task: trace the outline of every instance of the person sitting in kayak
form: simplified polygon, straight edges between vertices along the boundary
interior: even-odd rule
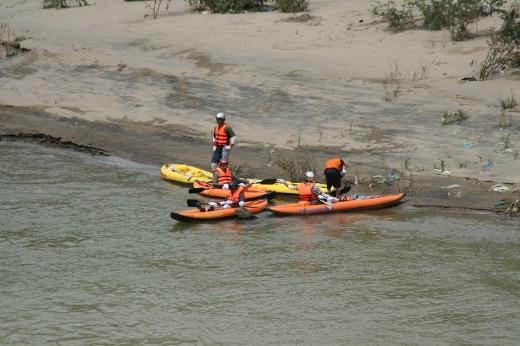
[[[212,211],[216,209],[220,206],[226,209],[233,207],[244,207],[245,203],[245,193],[244,195],[245,189],[251,184],[246,184],[242,183],[238,184],[236,181],[232,181],[227,185],[229,185],[228,194],[224,201],[218,203],[214,202],[208,202],[209,208],[204,208],[201,203],[197,203],[197,208],[201,211],[205,212],[206,211]]]
[[[298,190],[300,201],[303,204],[316,204],[320,202],[325,203],[330,208],[332,202],[337,202],[338,199],[327,194],[322,192],[320,188],[315,184],[314,179],[314,173],[310,171],[305,173],[305,177],[303,182],[297,185],[291,185],[282,179],[277,179],[277,182],[283,184],[292,190]]]
[[[229,190],[228,195],[223,202],[219,203],[225,208],[234,207],[244,207],[245,203],[245,195],[244,193],[246,189],[251,184],[238,183],[235,181],[231,181],[229,184]]]
[[[239,178],[234,175],[228,167],[229,163],[227,159],[221,159],[219,163],[219,167],[214,171],[213,176],[212,182],[215,187],[221,186],[222,189],[227,190],[229,189],[229,184],[234,181],[239,184],[249,185],[246,187],[250,187],[251,185],[248,180]]]
[[[236,177],[228,167],[228,159],[221,159],[219,163],[219,167],[214,171],[212,183],[214,187],[221,188],[225,190],[229,190],[227,196],[224,201],[219,203],[211,202],[207,203],[210,207],[206,210],[202,206],[197,208],[202,211],[211,211],[217,209],[220,204],[223,208],[238,207],[243,207],[245,203],[245,198],[244,191],[253,185],[247,180]]]

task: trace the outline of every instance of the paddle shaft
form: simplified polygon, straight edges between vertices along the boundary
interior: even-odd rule
[[[184,175],[184,177],[188,180],[193,176],[192,172],[187,172],[187,173],[180,171],[175,168],[175,166],[171,166],[173,171],[174,171],[180,174]]]
[[[269,179],[266,179],[254,182],[250,182],[253,184],[261,184],[270,185],[275,184],[277,183],[277,179],[273,178]]]
[[[190,188],[188,192],[191,193],[199,193],[205,190],[213,188],[223,188],[221,187],[225,184],[212,184],[212,186],[205,187],[201,188]],[[273,179],[265,179],[251,184],[264,184],[268,185],[275,184],[277,181],[277,179]]]
[[[187,201],[187,205],[190,207],[197,207],[197,204],[208,204],[208,202],[205,202],[194,199],[188,199]],[[245,206],[243,207],[254,208],[259,208],[256,206]],[[219,204],[218,202],[217,204]]]
[[[188,192],[191,193],[199,193],[206,190],[214,188],[221,189],[223,185],[224,184],[213,184],[212,186],[197,188],[190,188]]]

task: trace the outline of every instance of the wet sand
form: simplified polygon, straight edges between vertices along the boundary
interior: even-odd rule
[[[184,129],[173,126],[158,127],[149,123],[120,122],[116,124],[96,123],[74,118],[60,118],[35,109],[0,106],[1,131],[3,140],[28,142],[48,146],[55,146],[89,153],[93,155],[112,155],[142,163],[156,165],[159,173],[160,166],[167,163],[183,163],[208,170],[211,151],[210,142],[194,136],[187,136]],[[370,165],[350,159],[346,180],[352,187],[350,193],[364,195],[403,192],[407,193],[404,205],[425,208],[440,208],[444,210],[466,210],[470,212],[486,211],[502,214],[509,203],[518,198],[518,192],[515,184],[503,184],[511,190],[504,192],[495,192],[490,189],[497,183],[492,181],[480,181],[470,178],[420,172],[405,172],[390,168],[376,162]],[[276,163],[268,167],[267,163],[269,156],[274,163],[279,158],[294,156],[307,156],[319,154],[315,159],[317,167],[321,167],[327,158],[345,155],[343,151],[334,148],[318,147],[300,148],[296,150],[277,149],[275,154],[269,152],[273,149],[258,143],[250,143],[246,146],[238,146],[231,152],[231,161],[239,163],[241,176],[262,179],[288,176]],[[387,175],[393,172],[399,174],[399,179],[393,181],[391,185],[374,183],[372,175]],[[317,168],[317,180],[324,183],[324,177]],[[494,206],[499,200],[504,200],[506,205]],[[358,176],[359,184],[354,186],[354,175]],[[368,150],[364,155],[371,155]]]

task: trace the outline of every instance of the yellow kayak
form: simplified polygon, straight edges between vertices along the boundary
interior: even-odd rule
[[[211,172],[200,169],[195,167],[182,164],[175,164],[171,163],[162,166],[160,171],[163,178],[169,180],[176,181],[176,182],[193,184],[197,180],[209,182],[213,179],[213,175]]]
[[[257,179],[248,179],[252,184],[252,188],[262,190],[274,191],[278,194],[294,195],[298,195],[298,191],[296,190],[289,189],[286,185],[278,183],[272,184],[260,184],[256,183]],[[325,194],[327,190],[326,184],[316,183],[316,184]],[[297,185],[300,183],[293,183],[289,181],[285,181],[291,185]]]

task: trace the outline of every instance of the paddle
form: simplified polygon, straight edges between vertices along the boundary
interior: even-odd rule
[[[214,184],[211,186],[199,188],[190,188],[188,192],[191,193],[199,193],[205,190],[213,188],[218,188],[216,189],[222,188],[223,184]]]
[[[201,204],[207,204],[206,202],[202,202],[198,200],[194,199],[188,199],[187,201],[187,205],[190,207],[196,207]]]
[[[346,194],[351,190],[351,186],[349,186],[345,185],[344,187],[340,189],[340,196]],[[332,197],[336,196],[335,195],[335,190],[331,192]]]
[[[188,199],[187,201],[187,205],[190,207],[197,207],[199,206],[197,205],[208,204],[207,202],[203,202],[196,199]],[[253,208],[257,208],[259,207],[253,206],[248,206],[246,207]],[[217,203],[218,205],[220,204],[218,203]]]
[[[264,184],[268,185],[275,184],[277,181],[277,179],[273,178],[271,179],[266,179],[255,182],[250,182],[253,184]],[[209,189],[212,187],[206,187],[202,188],[190,188],[188,192],[191,193],[199,193],[207,189]],[[222,184],[213,184],[212,188],[221,188],[222,186]]]
[[[351,186],[347,186],[345,185],[340,191],[340,195],[348,193],[351,189]]]
[[[185,176],[185,177],[188,181],[193,175],[193,173],[189,171],[189,172],[186,173],[181,171],[177,170],[174,165],[171,165],[166,169],[174,171]]]
[[[190,188],[188,192],[191,194],[192,193],[199,193],[207,189],[210,189],[210,187],[206,187],[208,188]]]
[[[273,178],[271,179],[266,179],[254,182],[250,181],[253,184],[261,184],[270,185],[275,184],[277,183],[277,179]]]

